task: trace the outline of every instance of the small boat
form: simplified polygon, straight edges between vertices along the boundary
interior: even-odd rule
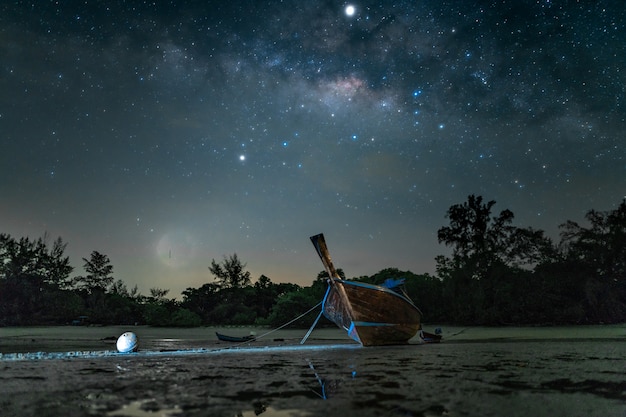
[[[225,335],[218,332],[216,332],[216,335],[219,340],[223,341],[241,343],[245,342],[254,341],[256,337],[252,335],[245,336],[241,337],[237,337]]]
[[[310,238],[318,253],[329,275],[327,291],[322,306],[322,313],[340,328],[344,329],[352,339],[364,346],[371,346],[405,344],[421,329],[421,312],[406,294],[398,292],[386,287],[341,279],[332,262],[323,234],[318,234]]]

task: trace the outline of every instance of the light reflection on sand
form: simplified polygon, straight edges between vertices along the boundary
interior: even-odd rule
[[[236,417],[257,415],[261,417],[326,415],[393,416],[597,416],[626,416],[626,390],[622,366],[626,357],[626,325],[567,328],[518,329],[444,328],[444,341],[440,344],[360,348],[341,333],[328,329],[316,330],[304,346],[297,345],[304,331],[290,330],[266,341],[235,345],[210,340],[211,333],[206,329],[190,329],[188,339],[182,330],[134,328],[144,346],[155,347],[164,339],[176,339],[183,349],[216,349],[215,353],[149,352],[101,357],[75,357],[58,360],[0,361],[0,402],[3,417],[12,415],[65,416],[102,415],[139,417],[165,415]],[[50,329],[40,333],[31,328],[26,345],[55,336]],[[0,336],[4,349],[23,345],[21,335],[4,337],[0,328]],[[84,337],[113,333],[109,327],[92,334],[87,328]],[[71,333],[71,346],[81,345],[84,340]],[[200,330],[207,338],[199,338]]]
[[[151,407],[149,406],[155,401],[152,399],[134,401],[129,404],[123,406],[117,410],[108,412],[106,415],[111,417],[115,416],[134,417],[153,417],[157,416],[162,417],[167,417],[182,414],[182,410],[176,407],[169,409],[162,409]]]
[[[271,407],[267,407],[262,410],[260,414],[258,414],[258,410],[250,410],[239,413],[234,417],[256,417],[260,415],[264,417],[306,417],[315,415],[315,414],[303,410],[293,409],[285,409],[281,410],[275,409]]]

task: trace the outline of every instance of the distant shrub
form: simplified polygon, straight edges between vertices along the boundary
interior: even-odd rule
[[[185,308],[181,308],[172,314],[169,326],[180,327],[197,327],[201,325],[202,321],[199,315]]]

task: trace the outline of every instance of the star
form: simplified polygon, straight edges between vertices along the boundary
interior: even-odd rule
[[[8,25],[0,42],[2,61],[0,116],[2,121],[0,177],[10,179],[2,183],[2,231],[16,238],[56,234],[68,242],[68,255],[77,276],[84,273],[81,262],[93,249],[107,254],[115,265],[116,277],[145,294],[151,287],[171,288],[171,297],[210,281],[206,260],[236,253],[246,262],[253,278],[263,274],[275,281],[309,285],[319,271],[317,255],[309,249],[308,234],[325,232],[349,276],[370,275],[385,267],[436,273],[435,257],[445,251],[436,240],[437,229],[446,224],[445,210],[476,193],[515,213],[516,226],[540,228],[558,240],[560,223],[583,220],[585,211],[614,209],[624,196],[624,161],[623,126],[626,115],[621,56],[626,40],[621,9],[606,2],[594,9],[584,2],[563,2],[562,7],[546,7],[546,2],[529,2],[526,8],[498,2],[487,8],[461,2],[377,2],[366,7],[355,0],[338,3],[316,0],[297,3],[298,12],[260,0],[251,10],[232,3],[183,2],[175,7],[164,2],[73,2],[60,9],[55,2],[33,2],[27,14],[19,1],[0,6]]]

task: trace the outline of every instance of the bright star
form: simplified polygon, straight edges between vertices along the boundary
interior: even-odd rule
[[[345,12],[346,16],[351,17],[355,14],[356,10],[355,6],[350,4],[348,4],[345,8]]]
[[[245,161],[246,157],[246,156],[242,154],[242,155],[239,156],[239,160],[241,161]]]

